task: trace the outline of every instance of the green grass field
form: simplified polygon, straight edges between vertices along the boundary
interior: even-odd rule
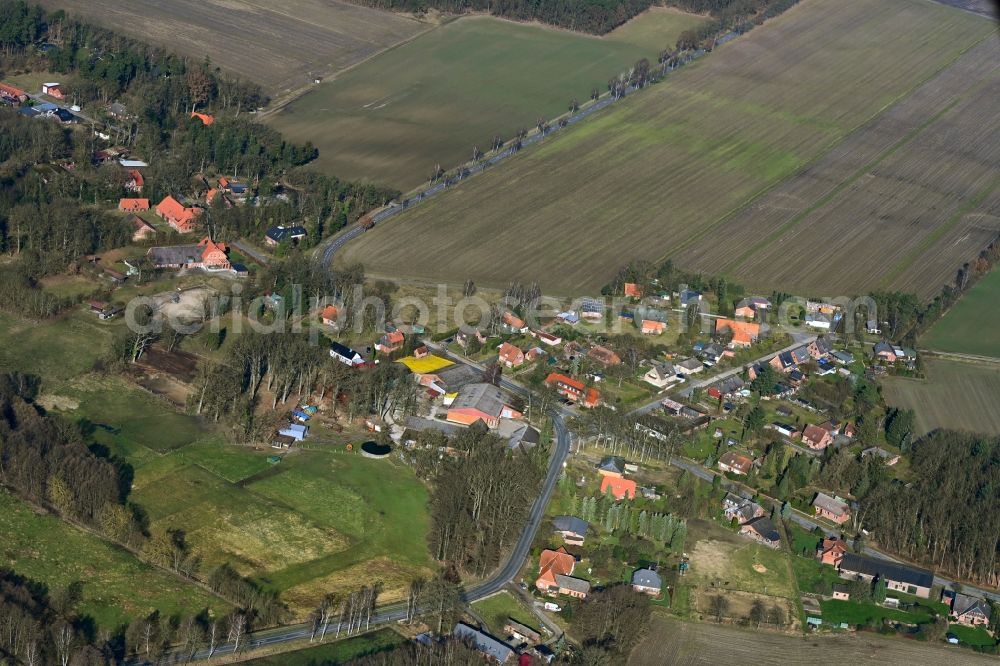
[[[970,290],[937,322],[920,338],[920,346],[941,351],[995,357],[1000,357],[1000,335],[994,333],[1000,329],[1000,310],[997,306],[1000,301],[1000,270],[994,270],[985,276]]]
[[[68,312],[58,319],[46,322],[42,326],[4,314],[0,315],[0,367],[7,369],[38,374],[45,379],[45,387],[50,387],[70,378],[89,372],[110,342],[119,322],[103,323],[82,310]]]
[[[679,32],[702,19],[677,12],[648,12],[603,38],[482,17],[466,17],[440,27],[337,76],[267,119],[287,140],[314,142],[321,154],[315,166],[345,179],[366,180],[406,190],[425,181],[437,163],[448,169],[470,159],[474,145],[484,150],[497,133],[508,139],[521,127],[532,128],[539,117],[549,119],[567,110],[570,99],[587,100],[593,87],[605,91],[608,79],[630,67],[642,56],[654,62],[661,49],[673,45]]]
[[[488,623],[495,635],[501,636],[503,628],[509,617],[525,625],[539,630],[539,623],[537,618],[518,600],[508,592],[500,593],[476,602],[472,606],[473,610]]]
[[[934,615],[930,607],[920,606],[907,610],[880,607],[874,604],[865,604],[849,601],[832,599],[820,601],[824,622],[835,624],[845,622],[851,625],[862,625],[872,622],[879,622],[884,619],[899,622],[913,624],[921,624],[931,621]]]
[[[155,609],[166,615],[196,613],[207,607],[220,614],[227,611],[228,604],[198,587],[168,573],[142,563],[130,553],[108,543],[96,536],[67,524],[55,516],[38,514],[27,504],[0,490],[0,533],[4,534],[0,552],[0,565],[46,585],[51,592],[75,582],[83,583],[83,599],[76,609],[80,614],[91,616],[100,628],[113,630],[135,617],[147,615]]]
[[[949,633],[953,634],[963,643],[972,646],[990,646],[996,644],[996,640],[986,630],[981,627],[971,627],[952,623],[949,627]]]
[[[335,666],[368,655],[390,650],[406,641],[403,637],[390,629],[384,629],[367,634],[344,640],[306,648],[300,650],[252,659],[242,662],[250,666]]]
[[[902,377],[887,377],[882,381],[883,391],[887,405],[915,410],[918,435],[935,429],[940,428],[995,434],[1000,434],[1000,412],[995,408],[1000,400],[1000,369],[999,365],[948,360],[941,358],[925,357],[924,364],[926,379],[914,379]]]
[[[1000,118],[991,110],[1000,82],[994,63],[1000,51],[991,21],[925,0],[806,0],[757,29],[608,110],[382,225],[347,246],[340,260],[362,262],[372,274],[495,286],[536,280],[551,294],[593,293],[630,260],[671,258],[682,268],[732,276],[749,287],[854,295],[884,283],[932,293],[998,231],[988,211],[1000,194],[1000,145],[981,141],[984,125],[1000,132]],[[946,152],[937,138],[946,131],[963,155]]]

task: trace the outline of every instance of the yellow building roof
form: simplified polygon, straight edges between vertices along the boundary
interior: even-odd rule
[[[422,358],[418,358],[411,356],[401,358],[398,362],[402,363],[412,372],[418,374],[424,374],[431,373],[454,364],[453,362],[444,358],[433,355],[429,355]]]

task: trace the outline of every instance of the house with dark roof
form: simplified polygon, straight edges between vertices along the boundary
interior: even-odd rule
[[[188,245],[153,247],[147,251],[147,255],[155,268],[194,268],[212,270],[229,270],[231,266],[227,254],[227,247],[223,244],[212,241],[210,237],[204,237],[198,244]]]
[[[842,558],[839,569],[841,577],[853,580],[862,580],[869,582],[876,578],[885,579],[888,589],[928,599],[934,583],[934,575],[931,571],[884,560],[871,558],[847,552]]]
[[[766,515],[765,510],[758,504],[749,499],[742,497],[731,492],[727,492],[722,502],[722,509],[727,521],[731,521],[735,518],[740,524],[744,524],[756,518]]]
[[[583,545],[589,525],[586,521],[575,516],[564,515],[554,517],[552,520],[553,527],[555,532],[559,533],[567,544],[580,546]]]
[[[984,599],[956,592],[952,590],[944,590],[942,594],[942,601],[948,605],[950,619],[955,622],[967,626],[989,626],[991,615],[991,607]]]
[[[351,367],[358,367],[365,364],[365,359],[360,353],[338,342],[334,341],[330,343],[330,353],[331,357]]]
[[[464,385],[460,390],[448,409],[447,418],[449,422],[465,425],[470,425],[481,419],[489,428],[497,428],[501,418],[518,418],[522,415],[506,403],[502,391],[496,386],[483,382]]]
[[[655,363],[643,376],[643,381],[648,383],[659,389],[665,388],[683,380],[678,375],[678,371],[672,363],[666,362],[664,363]]]
[[[655,596],[660,594],[662,587],[662,581],[657,572],[651,569],[639,569],[634,572],[631,579],[631,586],[635,591]]]
[[[269,246],[276,246],[283,242],[288,241],[296,244],[307,237],[307,230],[301,226],[278,226],[274,226],[268,229],[265,234],[265,243]]]
[[[500,664],[506,664],[514,657],[515,653],[514,649],[506,643],[482,631],[460,622],[453,628],[453,636],[481,653],[494,662]]]
[[[620,456],[605,456],[597,466],[598,473],[604,475],[622,477],[626,472],[626,462],[624,458]]]
[[[541,636],[538,631],[513,619],[508,617],[503,629],[506,634],[521,643],[527,643],[531,645],[538,644],[541,640]]]
[[[771,548],[776,549],[780,546],[780,535],[774,523],[768,517],[758,517],[748,522],[740,527],[740,534],[753,539],[758,542]]]
[[[814,510],[816,515],[829,520],[839,525],[849,520],[851,514],[849,504],[838,497],[832,497],[824,493],[817,493],[813,503]]]
[[[501,433],[499,434],[503,435],[503,429],[502,427],[504,423],[513,423],[517,425],[507,438],[509,449],[526,451],[536,446],[540,443],[540,434],[538,430],[529,424],[520,424],[514,421],[507,421],[501,420]]]
[[[557,574],[555,578],[558,589],[557,593],[582,599],[586,597],[589,593],[591,588],[590,582],[586,580],[567,575]]]

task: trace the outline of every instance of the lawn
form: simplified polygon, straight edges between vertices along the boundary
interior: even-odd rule
[[[401,635],[390,629],[384,629],[344,640],[264,657],[256,658],[241,662],[250,666],[336,666],[364,656],[391,650],[405,642]]]
[[[91,616],[100,628],[113,630],[133,618],[158,610],[165,616],[198,612],[208,607],[218,614],[226,613],[228,604],[201,589],[170,574],[142,563],[131,554],[89,533],[70,526],[57,517],[39,514],[28,505],[0,490],[0,531],[4,536],[0,554],[0,565],[44,584],[51,592],[75,582],[83,583],[83,598],[76,610],[81,614]]]
[[[539,621],[524,605],[508,592],[504,591],[476,602],[472,606],[473,610],[485,621],[489,624],[490,628],[495,635],[502,635],[503,627],[509,617],[525,625],[539,630]]]
[[[885,608],[870,603],[866,604],[850,601],[832,599],[819,601],[824,622],[834,624],[845,622],[851,625],[863,625],[873,622],[879,622],[884,619],[897,622],[912,624],[921,624],[931,621],[934,615],[930,608],[921,606],[908,610]]]
[[[957,624],[951,624],[949,628],[949,633],[954,634],[962,644],[973,646],[993,646],[997,641],[982,627],[973,627]]]
[[[267,119],[291,141],[312,141],[321,151],[315,166],[346,179],[372,181],[406,190],[426,181],[437,163],[448,169],[470,159],[474,145],[485,151],[496,134],[508,139],[520,128],[532,128],[539,117],[549,119],[567,111],[571,98],[586,101],[595,87],[604,92],[608,79],[631,66],[643,56],[652,60],[695,18],[676,12],[648,12],[604,38],[480,16],[462,18],[444,25],[335,77]],[[664,36],[661,43],[653,35],[658,32]]]
[[[936,323],[921,337],[920,343],[922,347],[941,351],[994,357],[1000,357],[1000,336],[989,332],[1000,330],[1000,309],[996,308],[1000,300],[1000,270],[993,270],[976,284]]]
[[[547,293],[569,295],[595,292],[629,261],[673,259],[680,268],[734,277],[750,288],[815,293],[855,294],[879,286],[904,287],[925,296],[934,293],[998,231],[988,212],[1000,197],[1000,144],[980,140],[985,132],[1000,132],[1000,116],[994,112],[1000,50],[991,21],[934,3],[910,0],[807,0],[660,83],[387,222],[347,246],[340,260],[363,263],[372,274],[495,286],[537,280]],[[824,261],[815,261],[815,247],[824,247]],[[421,162],[418,172],[425,177],[429,165]]]
[[[942,428],[996,434],[1000,434],[1000,412],[995,408],[1000,400],[1000,365],[957,361],[929,357],[925,357],[923,362],[926,379],[916,379],[901,377],[887,377],[882,380],[883,394],[888,405],[912,409],[916,412],[917,435],[921,435],[937,428]]]

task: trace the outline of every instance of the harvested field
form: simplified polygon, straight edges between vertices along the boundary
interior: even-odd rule
[[[989,364],[951,360],[925,356],[923,363],[927,379],[913,379],[901,377],[889,377],[883,380],[883,392],[887,405],[915,410],[917,430],[921,435],[938,428],[944,428],[1000,435],[1000,412],[996,407],[1000,402],[1000,364]]]
[[[806,0],[778,18],[585,123],[412,210],[348,246],[343,260],[363,262],[372,273],[493,285],[537,279],[548,293],[571,294],[597,290],[628,260],[673,258],[680,267],[730,275],[753,288],[849,295],[881,286],[901,287],[929,296],[999,228],[992,206],[1000,196],[1000,146],[981,137],[1000,131],[998,47],[990,20],[924,0]],[[414,243],[409,229],[420,226],[420,243]]]
[[[418,33],[428,26],[406,16],[367,8],[337,0],[293,0],[277,3],[260,0],[154,0],[147,2],[131,2],[127,0],[42,0],[41,4],[49,9],[63,9],[71,14],[95,23],[168,48],[199,61],[208,56],[213,64],[260,84],[272,94],[308,85],[314,77],[341,70]]]
[[[896,638],[885,638],[872,633],[856,634],[819,634],[806,637],[743,629],[715,624],[683,622],[657,614],[644,641],[635,648],[629,660],[630,666],[685,666],[725,664],[753,664],[757,666],[828,666],[832,660],[850,664],[878,663],[883,666],[911,666],[915,664],[952,663],[959,664],[993,664],[996,658],[949,646]]]
[[[267,121],[292,141],[311,141],[321,152],[314,166],[348,179],[372,181],[406,190],[424,182],[438,163],[449,169],[469,159],[474,145],[485,151],[495,134],[508,139],[521,127],[533,127],[539,117],[548,119],[566,111],[571,99],[587,100],[593,87],[604,91],[607,81],[645,56],[653,62],[661,49],[675,42],[680,31],[704,19],[687,14],[666,11],[645,13],[603,38],[478,16],[460,18],[381,55],[318,86],[276,114],[269,116]]]

